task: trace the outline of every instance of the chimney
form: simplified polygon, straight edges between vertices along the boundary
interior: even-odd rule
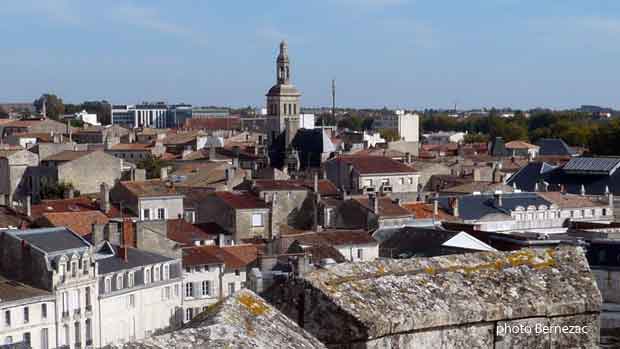
[[[379,213],[379,200],[376,194],[374,193],[369,193],[368,195],[369,201],[369,205],[373,213],[375,213],[377,216]]]
[[[313,174],[313,191],[314,193],[318,193],[318,174],[319,173],[315,172]]]
[[[581,196],[585,196],[586,194],[586,190],[584,185],[582,183],[580,190],[580,194]]]
[[[502,207],[503,203],[502,197],[502,193],[501,191],[497,191],[494,196],[495,196],[496,203],[497,207]]]
[[[164,181],[168,179],[168,167],[161,167],[160,170],[160,180]]]
[[[212,161],[215,159],[216,155],[216,149],[215,145],[211,144],[209,148],[209,160]]]
[[[102,182],[100,186],[100,195],[99,199],[100,201],[99,206],[100,210],[104,213],[107,213],[110,209],[110,192],[108,184],[104,182]]]
[[[32,213],[32,199],[31,195],[27,195],[26,198],[26,215],[29,217],[31,217]]]
[[[612,192],[609,192],[608,195],[608,205],[612,211],[612,215],[613,214],[614,202],[614,196]]]
[[[450,200],[450,205],[452,209],[452,215],[456,217],[459,217],[459,201],[458,197],[455,197]]]
[[[433,201],[433,215],[436,216],[438,215],[439,206],[438,201],[439,203],[439,196],[436,192]]]
[[[132,220],[129,218],[124,218],[123,221],[122,234],[121,241],[121,245],[127,247],[134,247],[135,243],[134,228]]]
[[[125,246],[120,246],[118,249],[118,257],[121,258],[126,264],[128,261],[128,256],[127,247]]]
[[[480,168],[474,168],[473,171],[473,179],[476,183],[477,182],[482,180],[481,175]]]
[[[67,133],[69,138],[69,142],[72,142],[72,129],[70,125],[70,120],[67,120],[66,125],[66,133]]]
[[[104,233],[105,225],[101,224],[92,224],[92,230],[91,228],[92,234],[92,243],[95,245],[104,240]]]

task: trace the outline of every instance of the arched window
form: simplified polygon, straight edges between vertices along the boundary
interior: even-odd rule
[[[117,290],[119,290],[123,288],[123,274],[118,274],[116,278],[116,286]]]

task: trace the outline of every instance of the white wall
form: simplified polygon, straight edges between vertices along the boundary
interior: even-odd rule
[[[146,287],[131,289],[126,292],[116,290],[115,295],[99,299],[99,307],[101,315],[101,346],[113,343],[119,344],[134,339],[138,340],[151,335],[156,331],[174,325],[182,305],[181,286],[181,281],[151,283]],[[134,306],[130,305],[130,295],[134,296]],[[166,288],[169,288],[170,298],[166,298]],[[176,287],[179,291],[175,292]]]
[[[23,303],[17,302],[11,302],[7,304],[7,302],[0,303],[0,345],[8,344],[9,340],[14,343],[23,341],[25,333],[30,333],[31,341],[31,347],[34,349],[42,348],[42,330],[47,328],[47,338],[48,348],[54,348],[56,344],[55,304],[52,298],[44,301],[35,301],[32,299],[25,299]],[[5,323],[5,312],[10,311],[11,322],[10,326]],[[47,318],[42,318],[42,304],[46,304],[47,308]],[[24,317],[24,308],[28,306],[29,320],[26,324]]]
[[[348,261],[354,262],[371,261],[377,259],[379,256],[379,246],[377,242],[376,244],[354,245],[346,245],[334,246],[345,258]],[[362,250],[362,259],[358,258],[358,250]]]
[[[144,213],[144,209],[150,209],[150,220],[158,220],[158,208],[165,208],[165,219],[177,219],[179,215],[183,216],[183,199],[180,197],[174,197],[172,198],[144,198],[140,199],[139,204],[139,215],[142,220],[145,220]]]

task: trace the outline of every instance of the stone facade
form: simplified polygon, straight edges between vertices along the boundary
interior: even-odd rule
[[[564,247],[556,250],[523,250],[507,253],[495,252],[400,260],[385,259],[362,264],[346,263],[307,273],[301,278],[291,280],[283,287],[271,290],[267,296],[279,309],[331,348],[465,348],[497,348],[520,347],[523,342],[527,347],[576,348],[592,348],[597,346],[599,335],[599,316],[602,299],[581,248]],[[504,325],[515,325],[525,321],[532,326],[557,325],[581,326],[587,333],[573,334],[551,333],[538,333],[531,327],[532,335],[522,334],[511,335],[501,331]]]
[[[91,194],[99,192],[101,183],[105,183],[112,188],[116,181],[121,178],[121,171],[122,161],[101,151],[96,151],[75,160],[60,164],[57,168],[57,178],[58,180],[73,184],[74,188],[82,194]]]
[[[0,158],[0,204],[12,206],[14,201],[22,201],[28,194],[28,186],[26,182],[29,178],[25,175],[31,167],[38,166],[39,160],[38,155],[25,150],[21,150],[6,155]]]

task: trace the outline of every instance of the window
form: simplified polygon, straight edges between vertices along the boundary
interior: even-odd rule
[[[134,286],[135,276],[134,272],[129,272],[128,274],[128,278],[127,287],[132,287]]]
[[[69,345],[70,341],[70,332],[69,325],[65,324],[63,327],[64,337],[64,345]]]
[[[85,290],[85,307],[89,310],[91,306],[91,296],[90,287],[86,287]]]
[[[399,184],[402,185],[404,185],[405,181],[405,179],[404,178],[400,178],[399,180]]]
[[[187,310],[186,308],[186,321],[190,321],[193,317],[193,310],[192,308],[188,308]]]
[[[92,326],[91,321],[90,319],[86,319],[85,324],[85,334],[86,344],[89,345],[91,344],[92,340]]]
[[[128,304],[130,308],[134,308],[135,306],[135,295],[131,294],[130,296],[129,294],[128,300]]]
[[[603,208],[602,213],[603,216],[606,216],[607,214],[607,209],[605,208]]]
[[[408,180],[408,182],[411,186],[413,183],[413,179],[411,176]]]
[[[143,209],[143,220],[149,220],[150,218],[150,210],[148,209]]]
[[[41,310],[42,318],[45,319],[47,318],[47,303],[46,305],[45,303],[41,305]]]
[[[88,264],[88,260],[86,259],[84,259],[82,263],[83,274],[86,275],[88,275],[89,271]]]
[[[168,264],[164,264],[163,267],[163,280],[168,280],[170,277],[169,270],[170,272],[170,266]]]
[[[111,291],[111,277],[110,279],[109,277],[105,279],[105,283],[104,290],[105,288],[105,293],[110,293]]]
[[[116,289],[119,290],[123,288],[123,274],[118,274],[116,278]]]
[[[192,271],[191,267],[187,266],[185,269],[187,273],[191,273],[191,269]]]
[[[76,347],[79,347],[81,342],[80,329],[80,324],[79,322],[75,322],[74,324],[75,336],[75,343]]]
[[[24,323],[28,323],[29,321],[29,309],[28,307],[24,307],[23,310]]]
[[[72,273],[72,277],[76,277],[77,275],[78,267],[78,263],[76,262],[72,262],[71,265]]]
[[[258,213],[260,214],[252,214],[252,226],[255,227],[262,227],[263,225],[263,218],[262,214]]]
[[[23,342],[28,346],[26,347],[30,347],[31,341],[31,336],[30,332],[25,332],[23,335]]]
[[[210,282],[208,281],[202,281],[202,296],[209,296],[210,294]]]
[[[240,276],[240,270],[238,269],[235,270],[235,275],[238,276]]]
[[[235,283],[229,283],[228,286],[228,294],[231,295],[235,292]]]
[[[165,208],[159,208],[157,212],[158,218],[160,220],[164,220],[165,218]]]
[[[7,336],[5,339],[4,343],[7,344],[12,344],[13,342],[12,336]]]
[[[157,264],[154,268],[153,277],[153,281],[156,282],[160,280],[160,266],[158,265]]]
[[[192,297],[193,295],[193,284],[191,283],[187,283],[185,286],[186,289],[185,292],[186,297]]]
[[[357,249],[357,258],[359,259],[363,259],[363,249]]]
[[[5,310],[5,324],[7,327],[11,326],[11,313],[8,309],[6,312]]]
[[[151,281],[151,272],[150,268],[146,268],[144,272],[144,280],[145,284],[149,284]]]
[[[41,348],[44,349],[48,349],[49,347],[49,337],[48,330],[47,328],[43,328],[42,330],[41,328]]]
[[[171,289],[168,285],[166,288],[165,286],[165,299],[170,299],[171,297]]]

